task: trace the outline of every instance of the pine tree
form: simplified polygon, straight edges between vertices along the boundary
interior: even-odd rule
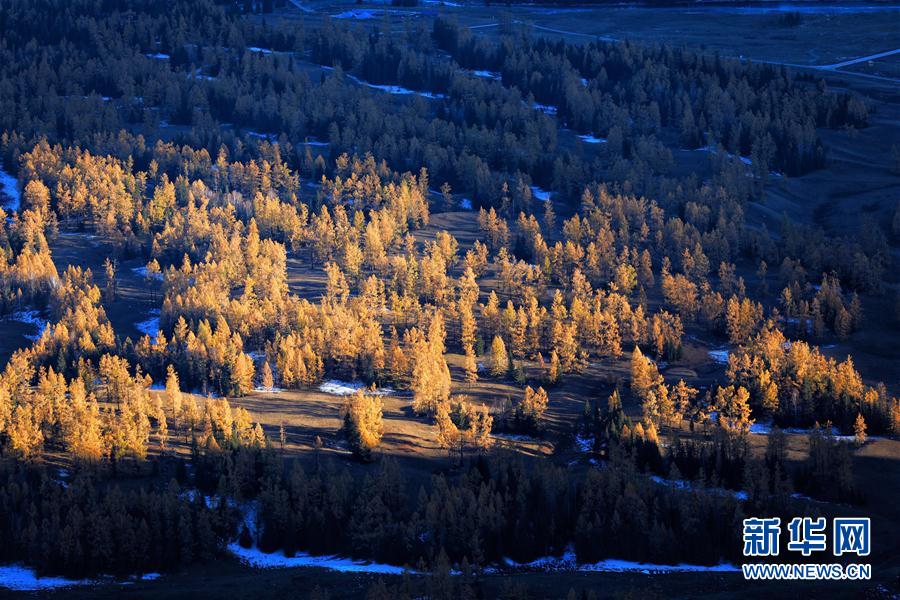
[[[537,431],[541,429],[543,425],[543,417],[549,403],[548,393],[542,387],[538,387],[536,391],[529,386],[526,386],[523,399],[516,408],[515,413],[515,418],[520,427],[529,431]]]
[[[750,418],[751,412],[749,401],[749,392],[742,386],[718,387],[716,394],[716,401],[715,405],[718,411],[718,424],[724,429],[731,432],[744,433],[748,432],[752,422]]]
[[[472,384],[478,381],[478,367],[474,349],[470,344],[465,347],[464,363],[465,377],[467,383]]]
[[[383,434],[383,401],[379,395],[366,395],[362,390],[358,390],[355,394],[349,397],[344,408],[344,423],[343,430],[346,436],[352,453],[358,458],[365,461],[373,460],[373,451],[380,445]]]
[[[265,361],[263,364],[261,378],[261,385],[263,389],[268,390],[274,390],[274,379],[272,371],[268,361]]]
[[[117,287],[116,276],[116,268],[114,263],[107,257],[104,262],[104,268],[106,279],[106,285],[104,293],[105,298],[103,299],[108,303],[113,302],[116,298]]]
[[[182,411],[182,394],[180,390],[178,377],[173,366],[170,364],[167,368],[167,376],[165,386],[165,394],[169,408],[174,418],[174,426],[176,430],[179,425],[179,421]]]
[[[647,359],[642,353],[639,347],[636,345],[633,351],[631,361],[631,385],[632,391],[636,398],[643,400],[647,399],[651,391],[653,391],[660,382],[661,378],[658,373],[656,366]]]
[[[495,377],[499,377],[504,375],[509,370],[510,364],[504,341],[500,336],[494,336],[491,346],[491,375]]]
[[[243,396],[250,392],[253,388],[254,367],[252,359],[245,353],[239,351],[232,367],[229,385],[230,394],[236,396]]]
[[[561,369],[559,357],[557,352],[554,349],[551,353],[550,367],[548,371],[547,380],[550,385],[554,385],[559,382],[561,374]]]
[[[154,408],[154,418],[157,423],[157,435],[160,453],[165,453],[167,446],[169,436],[167,420],[163,405],[162,400],[159,396],[157,396]]]
[[[442,316],[438,311],[432,318],[427,338],[419,337],[415,345],[413,358],[414,362],[411,386],[413,390],[413,409],[420,414],[434,414],[439,404],[449,398],[451,385],[450,373],[444,355],[445,330]]]
[[[866,434],[867,426],[865,420],[862,414],[858,413],[854,423],[854,435],[855,443],[860,446],[866,442],[867,438],[867,432]]]

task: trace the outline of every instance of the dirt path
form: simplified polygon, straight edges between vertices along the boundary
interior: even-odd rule
[[[887,51],[863,57],[842,62],[829,65],[823,65],[816,67],[820,69],[833,70],[871,60],[874,60],[900,53],[900,49],[895,49],[893,50]]]
[[[314,14],[315,11],[308,7],[302,4],[297,0],[289,0],[290,3],[297,8],[305,13]]]

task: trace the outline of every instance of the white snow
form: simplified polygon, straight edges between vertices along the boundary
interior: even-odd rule
[[[296,568],[300,567],[321,568],[342,572],[390,574],[403,574],[405,569],[396,566],[371,562],[336,556],[314,556],[304,552],[298,552],[292,557],[288,557],[281,551],[270,553],[264,553],[255,546],[251,548],[244,548],[235,541],[227,546],[228,551],[244,563],[250,566],[263,569],[274,568]],[[247,527],[252,539],[257,539],[257,509],[255,501],[244,505],[242,509],[243,517],[243,525]],[[209,507],[212,500],[208,496],[206,502]]]
[[[148,275],[148,270],[146,266],[132,268],[132,271],[141,276],[145,278],[149,277],[156,280],[162,281],[164,278],[162,273],[153,273],[152,275]]]
[[[311,137],[301,142],[302,145],[318,147],[324,147],[329,145],[329,142],[319,140]]]
[[[581,78],[580,80],[581,84],[585,87],[589,87],[589,83],[588,79],[584,78]]]
[[[298,552],[294,557],[286,557],[282,551],[267,554],[256,548],[247,549],[236,543],[232,543],[227,547],[229,552],[235,556],[242,562],[250,566],[263,569],[276,568],[296,568],[300,567],[315,568],[322,568],[345,573],[372,573],[394,575],[402,574],[407,570],[401,567],[357,560],[349,558],[334,556],[313,556],[307,553]]]
[[[750,433],[761,435],[770,435],[774,426],[772,421],[754,423],[750,428]],[[847,442],[855,442],[855,436],[851,435],[842,435],[838,428],[833,426],[828,433],[833,438],[838,441]],[[809,435],[814,432],[814,428],[792,428],[781,429],[783,433],[789,435]],[[881,439],[879,436],[867,436],[867,440],[874,440]]]
[[[496,438],[501,439],[518,442],[535,442],[537,441],[534,437],[526,435],[505,433],[492,433],[491,435]]]
[[[531,188],[534,197],[541,201],[545,201],[550,199],[551,192],[534,185],[532,185]]]
[[[274,387],[266,387],[258,386],[254,388],[254,392],[263,393],[278,393],[284,391],[282,388]]]
[[[658,484],[677,489],[686,490],[700,490],[721,495],[730,495],[739,500],[746,500],[748,496],[745,491],[737,491],[724,488],[704,487],[694,486],[693,482],[688,480],[673,480],[667,479],[657,476],[651,476],[650,479]]]
[[[8,565],[0,567],[0,589],[4,588],[15,591],[27,592],[59,589],[77,586],[93,586],[108,583],[117,583],[121,585],[128,585],[137,580],[153,581],[163,576],[159,572],[154,572],[133,576],[130,581],[116,581],[110,576],[105,575],[98,579],[90,579],[74,580],[62,577],[51,576],[38,578],[33,569],[19,565]]]
[[[600,138],[593,135],[589,135],[580,135],[578,136],[583,142],[593,144],[602,144],[607,142],[607,138]]]
[[[161,53],[155,53],[153,54],[145,54],[146,57],[151,58],[162,60],[168,60],[170,57],[170,55]]]
[[[367,386],[361,382],[349,382],[334,379],[324,381],[319,387],[319,391],[329,394],[343,396],[354,394],[359,390],[365,390],[368,395],[389,395],[394,393],[393,389],[387,387],[369,391]]]
[[[16,591],[37,591],[83,585],[92,585],[98,583],[94,580],[73,580],[61,577],[38,577],[32,569],[18,565],[0,566],[0,588],[5,588]]]
[[[25,336],[28,340],[35,341],[40,338],[48,324],[46,320],[40,317],[38,311],[32,310],[14,312],[6,316],[4,320],[15,321],[35,326],[37,329],[37,333]]]
[[[583,453],[587,453],[591,452],[594,446],[594,438],[578,434],[575,438],[575,445],[578,450]]]
[[[365,388],[364,384],[356,382],[344,382],[337,380],[329,380],[324,382],[319,386],[319,390],[324,393],[341,396],[354,394],[357,390]]]
[[[712,154],[716,154],[716,148],[711,146],[706,146],[695,149],[695,151],[701,152],[707,152]],[[746,165],[752,165],[752,160],[746,157],[738,155],[739,160]],[[736,157],[734,154],[726,152],[727,156],[732,159]]]
[[[468,211],[470,211],[473,209],[471,200],[467,198],[464,198],[460,200],[459,205],[460,209]]]
[[[536,110],[538,110],[548,115],[556,115],[557,111],[557,107],[542,104],[534,102],[530,105]]]
[[[638,572],[646,574],[657,573],[686,572],[735,572],[739,570],[736,566],[728,563],[723,563],[713,566],[707,566],[683,564],[673,565],[663,565],[630,561],[618,559],[608,559],[590,564],[578,564],[574,551],[570,549],[564,553],[562,557],[543,557],[527,563],[517,563],[508,558],[503,561],[509,566],[544,571],[614,572]]]
[[[277,138],[276,134],[268,133],[263,133],[250,130],[246,130],[245,133],[250,136],[261,139],[269,140],[273,140]]]
[[[160,321],[159,317],[160,313],[160,309],[152,309],[149,314],[151,315],[148,319],[135,323],[135,327],[142,333],[150,336],[155,337],[159,329]]]
[[[272,50],[258,47],[247,47],[247,50],[251,52],[257,53],[261,53],[265,55],[270,55],[276,53]]]
[[[16,177],[13,176],[0,168],[0,199],[4,208],[15,211],[19,209],[20,205],[20,194],[18,190]]]
[[[771,422],[766,423],[756,422],[750,426],[749,432],[754,434],[767,435],[771,433],[772,426]]]
[[[352,75],[347,75],[348,78],[357,83],[364,86],[386,92],[393,95],[409,95],[413,94],[432,99],[442,99],[447,97],[443,94],[432,92],[417,91],[394,85],[379,85],[368,82]]]
[[[724,349],[717,349],[713,350],[709,350],[708,354],[716,363],[723,364],[728,364],[729,358],[729,354],[728,350]]]
[[[363,20],[374,19],[375,15],[373,11],[365,10],[352,10],[333,15],[332,18],[341,19],[352,19]]]
[[[484,70],[475,70],[471,73],[478,77],[490,79],[499,81],[503,78],[500,73],[492,71]]]

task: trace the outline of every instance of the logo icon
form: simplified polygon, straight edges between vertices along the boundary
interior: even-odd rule
[[[809,556],[815,551],[823,551],[827,549],[827,543],[826,534],[827,522],[824,517],[813,519],[809,517],[797,517],[792,519],[788,526],[790,539],[787,545],[788,550],[801,552],[805,556]]]
[[[833,518],[833,552],[836,557],[845,554],[855,554],[859,556],[868,556],[870,552],[870,517],[861,518]]]
[[[743,520],[744,556],[777,556],[779,552],[780,529],[781,519],[776,517],[773,518],[749,518]]]

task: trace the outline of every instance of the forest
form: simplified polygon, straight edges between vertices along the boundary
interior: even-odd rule
[[[896,378],[859,362],[850,350],[873,328],[897,333],[900,311],[893,260],[900,234],[900,204],[887,223],[872,216],[840,235],[786,215],[772,232],[754,216],[780,182],[814,176],[830,166],[831,140],[867,130],[879,115],[864,96],[788,68],[673,45],[549,38],[506,16],[489,37],[445,14],[411,22],[273,18],[292,8],[285,2],[105,0],[0,1],[0,167],[11,183],[0,189],[0,352],[0,540],[0,562],[72,579],[178,573],[212,561],[251,555],[334,556],[404,569],[414,579],[374,578],[364,597],[495,597],[490,577],[504,577],[506,598],[537,597],[515,567],[569,555],[581,566],[616,559],[643,564],[711,567],[741,563],[741,520],[750,515],[821,516],[876,507],[879,492],[858,464],[866,451],[897,452],[900,410]],[[427,434],[428,445],[402,440],[407,425]],[[22,337],[8,323],[37,323],[34,335]],[[885,542],[878,560],[896,559],[897,544]],[[335,425],[323,431],[310,415],[326,414]],[[333,405],[319,398],[338,386]]]

